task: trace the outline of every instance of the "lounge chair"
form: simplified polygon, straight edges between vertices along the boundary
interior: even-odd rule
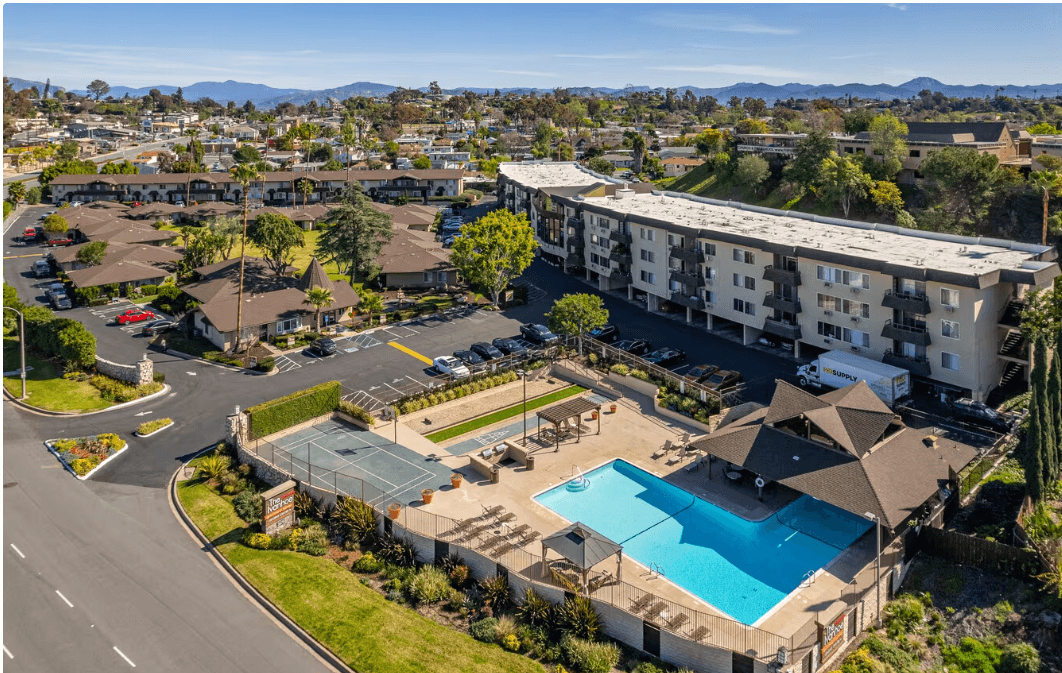
[[[510,512],[500,515],[497,520],[498,524],[503,524],[516,519],[516,514]]]
[[[492,536],[477,548],[483,550],[489,549],[498,545],[503,542],[504,538],[497,536]]]
[[[519,546],[523,546],[540,538],[541,534],[537,531],[531,531],[523,536],[519,542]]]
[[[680,445],[687,446],[691,439],[691,433],[687,432],[684,432],[679,441]]]
[[[667,465],[671,465],[676,464],[680,462],[687,457],[687,451],[685,447],[682,447],[678,452],[678,453],[670,457],[666,462]]]
[[[691,633],[689,635],[690,639],[699,642],[705,639],[711,635],[711,631],[707,627],[701,626],[696,629]]]
[[[459,522],[449,531],[447,531],[447,534],[456,535],[465,531],[476,521],[475,517],[471,518],[465,519]]]
[[[651,458],[656,459],[662,457],[668,453],[674,446],[672,440],[667,440],[662,447],[658,449],[652,454]]]
[[[510,551],[517,547],[513,543],[509,542],[499,546],[490,552],[492,557],[496,558]]]
[[[665,625],[668,630],[675,631],[679,627],[686,623],[689,619],[688,615],[684,612],[678,614],[670,619]]]
[[[698,470],[700,466],[700,462],[695,460],[695,461],[686,466],[684,469],[686,473],[691,473]]]
[[[643,618],[649,621],[653,621],[666,609],[667,605],[664,601],[659,601],[651,606],[646,612]]]
[[[521,524],[510,530],[508,534],[509,537],[520,536],[530,529],[530,526],[527,524]]]
[[[643,594],[641,597],[632,603],[630,610],[631,614],[637,614],[647,607],[654,597],[652,594]]]

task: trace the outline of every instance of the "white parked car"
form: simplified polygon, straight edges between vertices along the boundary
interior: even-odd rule
[[[436,370],[441,374],[449,374],[458,379],[470,377],[471,373],[467,367],[459,360],[452,356],[440,356],[433,359],[433,364]]]

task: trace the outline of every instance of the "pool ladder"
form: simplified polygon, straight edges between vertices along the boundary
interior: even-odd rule
[[[577,465],[573,464],[572,467],[572,472],[570,481],[575,482],[576,480],[576,475],[578,475],[578,483],[584,486],[588,485],[588,480]]]
[[[809,587],[814,581],[816,570],[809,570],[803,577],[801,584],[802,586],[806,582]]]
[[[663,567],[655,562],[651,562],[650,567],[650,578],[657,577],[666,577]]]

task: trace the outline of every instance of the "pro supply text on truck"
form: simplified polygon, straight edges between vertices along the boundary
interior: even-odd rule
[[[891,406],[898,400],[909,395],[911,391],[910,373],[906,370],[843,351],[830,351],[822,354],[819,359],[798,368],[797,373],[801,387],[813,386],[818,387],[842,388],[862,380],[866,382],[873,392],[887,404]]]

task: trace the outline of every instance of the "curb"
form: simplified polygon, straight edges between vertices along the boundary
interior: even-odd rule
[[[87,473],[83,475],[79,475],[60,457],[59,452],[53,448],[53,443],[59,439],[44,440],[45,446],[68,472],[80,481],[87,481],[90,477],[104,466],[124,453],[131,447],[127,440],[124,447],[108,457]]]
[[[263,372],[248,368],[240,368],[222,363],[218,363],[178,351],[170,349],[163,351],[163,353],[189,361],[193,360],[215,367],[233,372],[254,375],[270,375],[274,369],[269,372]]]
[[[134,432],[133,435],[134,437],[143,438],[147,438],[155,435],[175,425],[175,422],[171,420],[170,423],[150,433],[143,435],[139,434],[139,432]]]
[[[8,401],[25,410],[40,416],[63,418],[64,417],[80,417],[100,414],[136,405],[164,395],[170,392],[172,387],[165,383],[163,389],[156,393],[124,403],[96,411],[86,412],[60,412],[44,410],[28,405],[16,398],[7,391],[6,387],[2,388],[5,397]]]
[[[290,619],[287,615],[264,596],[240,574],[204,535],[190,519],[177,496],[177,478],[187,467],[189,461],[181,465],[171,478],[168,490],[171,507],[178,513],[180,521],[195,539],[202,545],[202,549],[211,555],[213,559],[237,586],[264,611],[274,619],[292,638],[296,639],[326,665],[341,673],[357,673],[348,666],[334,653],[315,639]],[[203,453],[214,449],[209,448],[199,453]]]

